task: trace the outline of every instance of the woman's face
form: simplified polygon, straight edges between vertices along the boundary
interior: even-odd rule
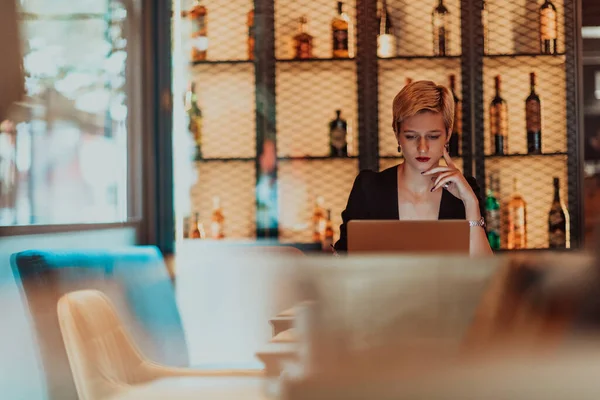
[[[402,148],[402,152],[406,163],[418,170],[423,171],[427,170],[433,166],[437,166],[440,160],[443,156],[444,147],[449,139],[449,135],[446,131],[442,114],[434,112],[423,112],[406,119],[400,124],[400,129],[397,135],[398,143]]]

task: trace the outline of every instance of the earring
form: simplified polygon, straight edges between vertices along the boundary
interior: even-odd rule
[[[449,145],[447,142],[444,146],[447,152],[448,150],[449,152]]]
[[[402,149],[400,145],[398,145],[398,153],[402,154]]]

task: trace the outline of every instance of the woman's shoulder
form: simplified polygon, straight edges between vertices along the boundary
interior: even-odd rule
[[[368,169],[361,170],[358,175],[356,179],[361,185],[368,185],[370,186],[375,185],[379,186],[382,185],[395,184],[397,176],[397,165],[378,172]]]

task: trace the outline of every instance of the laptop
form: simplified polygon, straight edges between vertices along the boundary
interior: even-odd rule
[[[347,225],[347,248],[348,254],[367,253],[422,253],[469,254],[469,240],[470,228],[467,220],[437,220],[415,221],[387,220],[350,220]]]

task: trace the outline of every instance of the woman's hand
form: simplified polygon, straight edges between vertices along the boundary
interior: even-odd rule
[[[462,200],[466,204],[477,204],[477,197],[461,171],[456,166],[452,160],[445,147],[444,146],[443,156],[448,166],[440,166],[434,167],[422,173],[424,175],[434,175],[434,185],[431,191],[439,190],[441,188],[446,189],[456,197]]]

